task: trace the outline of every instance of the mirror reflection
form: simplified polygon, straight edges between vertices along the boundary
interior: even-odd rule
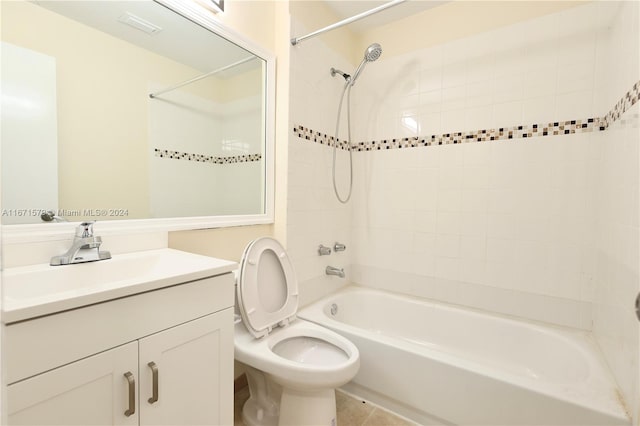
[[[108,220],[257,214],[265,213],[265,60],[153,1],[15,1],[2,3],[2,224],[20,224],[62,220]]]

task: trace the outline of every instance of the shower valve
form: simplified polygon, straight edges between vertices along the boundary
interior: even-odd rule
[[[346,250],[346,245],[342,244],[343,243],[336,242],[334,245],[334,251],[337,252],[341,252]]]
[[[320,256],[329,255],[331,254],[331,248],[329,247],[323,246],[325,245],[320,244],[318,248],[318,253]]]

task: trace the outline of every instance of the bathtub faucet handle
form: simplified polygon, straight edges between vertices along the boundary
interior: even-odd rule
[[[346,250],[346,245],[338,242],[337,241],[334,245],[334,251],[337,252],[341,252]]]
[[[323,246],[325,245],[320,244],[318,248],[318,253],[320,256],[329,255],[331,254],[331,248],[329,247]]]

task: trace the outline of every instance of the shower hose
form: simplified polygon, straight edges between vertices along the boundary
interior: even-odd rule
[[[351,131],[350,108],[351,79],[348,79],[343,89],[338,108],[336,123],[335,137],[333,145],[333,157],[332,168],[333,186],[336,197],[341,203],[346,204],[349,200],[352,194],[353,178],[353,168],[351,144]],[[339,133],[340,119],[345,93],[347,94],[347,149],[349,153],[349,189],[346,198],[342,199],[337,189],[336,178],[336,158],[337,146],[339,142]]]

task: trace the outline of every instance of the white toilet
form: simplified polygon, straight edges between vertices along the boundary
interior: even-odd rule
[[[254,240],[246,247],[240,267],[237,285],[237,306],[243,320],[235,325],[235,358],[246,365],[250,396],[243,408],[243,420],[246,425],[336,425],[335,388],[349,382],[359,369],[359,352],[355,345],[345,338],[326,328],[304,320],[296,318],[298,303],[298,285],[292,266],[285,250],[275,239],[265,237]]]

